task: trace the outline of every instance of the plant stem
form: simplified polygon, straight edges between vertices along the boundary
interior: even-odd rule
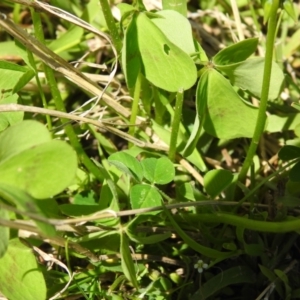
[[[227,224],[243,228],[260,232],[265,232],[282,233],[296,231],[300,230],[300,220],[296,218],[292,217],[287,217],[286,221],[281,221],[272,222],[249,219],[246,217],[242,217],[227,213],[220,212],[216,213],[204,214],[200,214],[188,215],[188,221],[196,227],[198,226],[199,222],[204,223],[212,223],[216,224],[219,223],[223,224]],[[182,218],[179,216],[174,216],[175,221],[182,222]],[[174,228],[176,229],[174,225],[173,223]]]
[[[109,30],[113,43],[116,49],[118,54],[120,54],[122,47],[122,41],[116,25],[115,22],[114,18],[111,11],[111,8],[108,1],[106,0],[99,0],[100,4],[101,5],[105,20]]]
[[[184,241],[187,244],[193,249],[199,253],[208,257],[213,258],[225,259],[226,258],[231,257],[235,254],[238,254],[235,252],[223,252],[215,250],[216,249],[209,248],[198,243],[193,239],[188,236],[176,221],[174,217],[164,206],[164,211],[172,226],[176,231],[178,234]],[[215,214],[211,214],[212,217]]]
[[[133,125],[129,128],[129,132],[128,133],[132,136],[134,136],[136,120],[137,115],[138,111],[139,100],[140,96],[141,86],[141,74],[140,72],[137,78],[136,83],[134,90],[134,96],[131,111],[130,121],[130,125]]]
[[[270,83],[272,66],[273,50],[274,45],[276,28],[277,20],[277,12],[279,5],[279,0],[273,0],[271,9],[270,16],[268,23],[268,29],[266,45],[266,51],[264,69],[262,89],[259,109],[258,116],[254,133],[247,155],[239,175],[239,180],[243,182],[245,180],[248,170],[253,162],[253,158],[256,152],[259,141],[262,135],[265,128],[266,118],[266,114]]]
[[[72,125],[68,124],[68,120],[61,118],[62,124],[65,124],[65,131],[69,139],[71,144],[77,153],[78,156],[89,172],[93,174],[98,180],[102,181],[106,177],[101,172],[99,168],[92,162],[83,149],[73,128]],[[57,110],[64,112],[66,111],[63,101],[61,97],[53,71],[50,67],[44,65],[44,69],[47,80],[48,81],[52,96]],[[36,34],[36,36],[43,44],[44,40],[40,16],[33,9],[31,10],[34,27]]]
[[[180,124],[182,112],[183,98],[184,93],[183,89],[180,89],[177,93],[176,97],[176,101],[173,120],[172,127],[170,142],[169,155],[170,160],[173,161],[175,160],[176,151],[177,137],[178,137]]]

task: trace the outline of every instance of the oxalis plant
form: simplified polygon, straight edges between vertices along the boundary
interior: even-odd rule
[[[0,293],[9,299],[66,299],[78,296],[87,299],[259,299],[265,297],[288,299],[300,297],[296,254],[300,221],[298,217],[300,153],[298,138],[279,149],[277,169],[262,178],[258,163],[257,148],[264,134],[292,130],[299,136],[299,104],[293,103],[294,109],[283,115],[278,114],[278,99],[284,85],[283,67],[275,61],[274,50],[281,23],[298,19],[296,6],[290,1],[268,0],[257,4],[262,10],[267,33],[265,42],[256,37],[235,41],[210,58],[194,37],[187,15],[186,3],[163,1],[163,10],[147,11],[142,2],[138,1],[131,5],[123,3],[118,5],[121,16],[117,24],[107,0],[99,0],[110,38],[98,30],[94,20],[99,11],[99,1],[91,0],[81,13],[78,4],[69,5],[64,1],[53,1],[53,6],[37,1],[8,1],[13,11],[14,22],[1,13],[0,26],[15,39],[2,45],[21,58],[21,64],[0,60],[0,257]],[[66,61],[78,59],[77,54],[84,45],[84,28],[90,34],[104,37],[110,43],[116,60],[112,68],[116,73],[118,65],[132,102],[123,106],[113,98],[109,84],[102,89],[84,73]],[[98,121],[80,107],[81,115],[67,113],[67,98],[61,90],[59,73],[85,92],[84,97],[95,96],[97,105],[88,104],[84,107],[92,111],[99,104],[107,107],[108,117]],[[218,169],[210,170],[207,156],[213,145],[227,145],[233,141],[243,141],[243,159],[235,170]],[[45,41],[42,24],[48,24],[51,33],[51,20],[42,11],[60,18],[67,30],[56,41]],[[21,4],[29,7],[35,35],[28,33],[17,25]],[[97,143],[97,161],[85,148],[78,137],[86,130]],[[30,96],[25,88],[33,82],[37,88],[39,97]],[[105,132],[109,132],[123,141],[118,148]],[[264,58],[256,55],[258,46],[265,43]],[[46,82],[52,96],[48,100],[42,84]],[[46,116],[35,121],[29,113],[37,113]],[[195,108],[186,107],[185,100],[195,101]],[[60,119],[61,125],[57,128],[54,117]],[[119,123],[113,123],[109,117],[117,117]],[[249,0],[250,12],[256,12]],[[72,102],[72,109],[80,104]],[[84,124],[78,126],[69,120]],[[296,85],[289,84],[299,93]],[[50,245],[51,251],[44,250]]]

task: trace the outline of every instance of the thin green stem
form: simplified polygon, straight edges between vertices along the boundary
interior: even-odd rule
[[[184,92],[181,88],[177,93],[176,97],[176,101],[174,113],[174,119],[173,117],[171,136],[170,140],[169,157],[171,161],[175,161],[176,152],[177,138],[179,133],[179,129],[181,120],[182,113],[183,99]]]
[[[62,124],[65,124],[65,131],[70,141],[70,143],[78,154],[79,158],[88,170],[90,172],[99,180],[101,181],[106,177],[101,172],[99,168],[92,162],[83,149],[73,128],[69,123],[67,119],[61,118]],[[45,74],[48,82],[55,105],[57,110],[64,112],[66,112],[66,110],[59,90],[57,84],[54,74],[53,70],[48,66],[44,65]],[[41,20],[38,14],[32,9],[32,18],[34,22],[34,26],[37,38],[43,43],[44,42],[44,38],[42,30]]]
[[[188,236],[181,228],[178,224],[175,219],[169,211],[164,206],[164,211],[171,224],[178,234],[185,242],[187,244],[193,249],[199,253],[208,257],[213,258],[220,258],[224,259],[232,256],[237,253],[233,252],[221,252],[211,248],[206,247],[198,243],[193,239]]]
[[[266,45],[266,50],[263,80],[261,96],[259,109],[258,116],[254,133],[247,155],[239,175],[239,180],[243,182],[245,180],[248,170],[253,162],[253,158],[256,152],[259,141],[262,135],[265,128],[266,118],[266,114],[269,91],[271,75],[272,67],[273,50],[274,46],[277,21],[277,12],[279,5],[279,0],[273,0],[270,16],[268,24],[268,29]]]
[[[133,125],[129,128],[129,132],[128,133],[132,136],[134,136],[135,130],[136,118],[138,113],[139,103],[141,88],[141,74],[140,72],[137,78],[136,83],[134,90],[134,94],[132,106],[131,111],[130,121],[130,125]]]
[[[116,26],[114,18],[112,14],[110,4],[109,6],[109,1],[105,0],[99,0],[100,4],[101,5],[105,20],[109,30],[112,41],[116,49],[118,54],[120,54],[122,47],[122,42],[121,37]]]
[[[300,230],[300,219],[296,219],[292,217],[287,217],[287,221],[277,222],[272,222],[249,219],[246,217],[242,217],[235,215],[224,213],[218,212],[220,213],[205,214],[201,214],[189,215],[188,218],[189,222],[197,224],[201,221],[201,223],[214,223],[214,224],[218,223],[227,224],[244,228],[260,232],[267,232],[282,233]],[[182,221],[181,217],[175,216],[173,217],[177,222]]]

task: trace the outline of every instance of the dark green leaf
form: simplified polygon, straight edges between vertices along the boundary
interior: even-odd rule
[[[259,265],[259,267],[263,275],[268,278],[270,282],[275,282],[277,280],[277,276],[270,270],[266,267],[262,265]],[[275,284],[276,291],[277,291],[280,296],[281,299],[284,299],[284,292],[282,287],[281,284]]]
[[[227,80],[222,75],[212,68],[208,68],[202,75],[198,85],[196,98],[197,104],[197,108],[200,118],[204,118],[204,130],[208,133],[219,138],[228,139],[232,139],[242,137],[252,137],[254,132],[258,113],[258,109],[245,103],[242,100]]]
[[[266,267],[262,265],[258,265],[263,275],[271,282],[275,281],[276,280],[276,276],[273,272],[273,271],[270,270]]]
[[[281,160],[286,161],[291,160],[296,158],[300,158],[300,148],[292,145],[284,145],[280,150],[278,154],[278,156]]]
[[[297,162],[292,168],[289,173],[290,180],[294,182],[300,182],[300,162]]]
[[[135,234],[132,232],[127,231],[128,236],[130,239],[131,240],[137,243],[144,244],[153,244],[158,243],[167,239],[171,237],[171,232],[169,232],[161,234],[155,234],[147,236],[142,236]]]
[[[123,44],[122,55],[122,63],[124,71],[125,78],[129,89],[134,88],[139,72],[141,72],[141,60],[138,43],[137,31],[137,27],[136,20],[138,16],[134,15],[125,33]]]
[[[213,295],[224,288],[234,284],[245,283],[254,283],[256,279],[255,274],[251,269],[245,266],[234,267],[224,271],[224,270],[202,285],[202,287],[192,296],[191,300],[203,300]]]
[[[68,216],[78,217],[83,216],[89,215],[100,211],[101,209],[99,205],[85,205],[67,204],[63,204],[59,206],[59,207],[62,213]]]

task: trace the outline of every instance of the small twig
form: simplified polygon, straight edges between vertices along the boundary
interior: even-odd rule
[[[7,204],[0,203],[0,208],[15,212],[15,213],[29,217],[34,220],[44,222],[56,226],[60,226],[70,224],[74,224],[108,218],[117,218],[126,216],[135,215],[151,212],[157,211],[161,211],[165,208],[171,210],[177,208],[204,206],[210,205],[235,206],[239,203],[232,201],[224,201],[208,200],[206,201],[184,202],[180,203],[170,204],[164,206],[158,206],[146,208],[128,210],[116,212],[111,210],[103,210],[91,215],[77,218],[69,219],[52,219],[40,216],[34,213],[23,211],[11,206],[5,205]],[[258,204],[257,207],[267,207],[267,205]],[[5,224],[1,221],[6,221],[1,219],[0,220],[0,225]],[[244,205],[246,206],[246,202]]]
[[[203,186],[204,184],[204,180],[200,173],[186,160],[178,155],[177,155],[176,159],[178,160],[182,167],[183,166],[199,183]]]
[[[141,148],[150,148],[163,151],[167,151],[168,149],[167,147],[159,146],[146,142],[141,141],[122,131],[117,129],[118,128],[113,127],[114,124],[110,122],[94,120],[89,118],[54,110],[37,107],[31,106],[27,106],[16,104],[7,104],[3,105],[0,105],[0,112],[19,111],[23,111],[27,112],[44,114],[67,119],[73,120],[77,122],[82,122],[94,125],[94,126],[105,129],[108,131],[117,135],[124,139],[129,141]],[[136,126],[140,126],[137,123]]]

